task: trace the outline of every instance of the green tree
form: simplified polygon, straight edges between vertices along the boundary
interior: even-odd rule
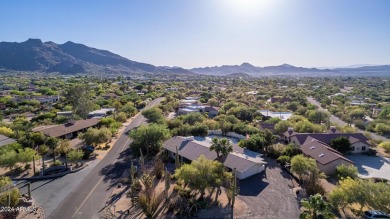
[[[218,159],[220,158],[220,154],[223,156],[221,157],[226,157],[229,153],[233,151],[233,149],[231,143],[228,139],[224,138],[213,138],[212,140],[212,144],[209,149],[211,150],[209,151],[215,151],[217,154]]]
[[[287,131],[289,127],[293,127],[293,125],[290,121],[284,120],[285,121],[281,121],[276,124],[274,128],[276,133],[281,134]]]
[[[67,155],[67,159],[72,163],[76,163],[81,160],[83,156],[83,152],[80,150],[70,150]]]
[[[93,128],[89,128],[85,133],[81,134],[80,134],[79,138],[83,140],[87,144],[97,146],[97,145],[109,142],[112,136],[112,133],[109,128],[103,127],[99,129]]]
[[[331,140],[331,147],[336,150],[340,152],[340,153],[344,153],[351,150],[351,144],[348,138],[343,136]]]
[[[142,111],[142,115],[147,119],[148,123],[152,123],[163,124],[165,123],[165,120],[161,110],[158,108],[156,107],[155,107],[145,110]]]
[[[70,141],[66,139],[60,140],[59,139],[58,145],[56,149],[56,153],[63,155],[67,154],[69,151],[71,147]]]
[[[126,113],[126,114],[128,118],[133,116],[137,113],[137,109],[134,107],[134,103],[130,102],[127,103],[122,107],[121,111],[125,113]]]
[[[316,174],[316,173],[318,170],[316,163],[317,162],[313,159],[305,156],[301,154],[294,156],[291,160],[291,170],[292,172],[297,174],[300,180],[304,181],[306,179],[310,177],[311,175]],[[304,176],[307,177],[307,178],[304,178]]]
[[[26,148],[24,149],[19,149],[18,152],[17,158],[18,162],[21,162],[25,164],[25,165],[33,160],[33,157],[36,156],[36,151],[30,148]],[[35,158],[39,159],[38,157]]]
[[[204,195],[206,190],[216,185],[221,185],[223,181],[224,166],[220,162],[207,160],[202,154],[198,159],[191,162],[191,164],[185,164],[181,167],[175,170],[175,174],[174,175],[176,179],[181,180],[187,185],[191,188],[200,192],[202,198]]]
[[[141,126],[135,130],[130,131],[130,136],[133,140],[130,146],[134,154],[135,152],[137,155],[141,148],[142,152],[146,152],[146,156],[152,156],[158,153],[162,147],[162,143],[170,137],[170,133],[166,126],[157,124],[152,124],[147,126],[145,125]]]
[[[328,219],[335,218],[335,216],[331,213],[331,209],[329,204],[323,199],[322,195],[318,194],[314,195],[312,195],[306,200],[300,201],[304,209],[299,218],[302,219]]]
[[[127,121],[127,117],[126,113],[122,112],[119,112],[115,117],[116,121],[117,121],[121,123],[123,123]]]
[[[196,123],[201,123],[206,119],[205,116],[200,113],[196,112],[192,113],[190,113],[183,116],[183,123],[191,125],[194,125]]]
[[[94,105],[92,101],[93,93],[90,91],[92,90],[89,85],[81,84],[72,84],[70,87],[65,90],[64,95],[66,100],[69,105],[71,105],[74,113],[83,118],[86,118],[89,112],[93,110],[95,106]]]
[[[3,135],[7,136],[8,137],[13,137],[14,135],[14,131],[10,128],[6,127],[2,126],[4,127],[0,127],[0,134]]]
[[[384,149],[386,153],[390,153],[390,141],[387,141],[380,143],[379,146],[380,147]]]
[[[337,175],[339,179],[341,179],[349,177],[353,179],[356,179],[358,176],[358,171],[356,167],[352,165],[345,165],[343,164],[336,167],[336,169]]]

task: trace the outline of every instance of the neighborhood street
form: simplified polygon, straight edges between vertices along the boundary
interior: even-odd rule
[[[389,140],[385,137],[378,135],[375,133],[364,131],[359,129],[355,127],[358,131],[359,132],[364,134],[365,133],[370,133],[371,137],[376,140],[386,141]],[[339,118],[333,115],[330,115],[330,122],[333,123],[334,123],[340,126],[344,126],[348,124],[347,123],[343,121]],[[328,112],[328,110],[321,107],[320,103],[313,98],[311,97],[307,97],[307,101],[312,104],[317,106],[319,110],[326,111]]]
[[[123,160],[129,152],[128,146],[131,141],[127,135],[128,131],[146,122],[144,117],[140,114],[138,114],[119,137],[112,148],[102,160],[97,159],[93,161],[84,169],[79,172],[62,177],[57,179],[40,181],[32,183],[32,196],[36,201],[37,205],[43,207],[47,218],[60,219],[80,218],[86,219],[99,218],[99,214],[104,208],[114,186],[116,186],[116,180],[120,178],[127,164]],[[145,109],[155,106],[161,102],[163,98],[157,98],[148,104]]]

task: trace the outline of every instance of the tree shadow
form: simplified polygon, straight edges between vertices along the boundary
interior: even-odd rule
[[[118,161],[113,164],[109,164],[101,169],[99,173],[100,173],[100,175],[104,176],[103,180],[105,181],[103,182],[108,182],[110,180],[116,181],[120,179],[124,170],[127,168],[129,168],[129,163],[122,161]]]
[[[118,159],[127,159],[132,153],[132,151],[130,147],[127,147],[126,149],[121,152],[120,153],[118,157]]]

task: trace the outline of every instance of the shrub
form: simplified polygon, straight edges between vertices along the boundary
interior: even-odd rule
[[[62,162],[58,160],[57,160],[50,165],[52,166],[58,166],[62,165]]]
[[[356,179],[358,176],[358,171],[356,167],[352,165],[347,165],[341,164],[343,165],[337,166],[336,170],[338,178],[341,179],[349,177],[353,179]]]
[[[176,191],[180,191],[182,189],[181,186],[182,185],[174,185],[173,190]]]
[[[292,158],[286,155],[283,155],[281,156],[276,160],[282,165],[285,165],[286,163],[290,163],[291,159]]]
[[[186,198],[190,198],[191,196],[191,189],[187,188],[185,189],[180,189],[178,193],[180,197]]]
[[[390,141],[387,141],[380,143],[379,146],[380,147],[384,149],[386,153],[390,153]]]

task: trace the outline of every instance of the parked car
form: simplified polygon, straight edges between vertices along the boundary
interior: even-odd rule
[[[95,149],[96,148],[90,145],[86,145],[88,146],[83,146],[82,149],[90,152],[94,152]]]
[[[364,218],[367,219],[373,219],[377,218],[384,219],[390,219],[390,216],[383,212],[378,210],[368,210],[370,211],[365,211],[364,214]]]

